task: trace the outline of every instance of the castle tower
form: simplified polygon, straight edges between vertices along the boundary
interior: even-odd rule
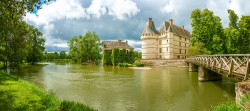
[[[142,50],[142,59],[153,59],[158,58],[158,35],[159,37],[157,30],[155,29],[154,22],[153,23],[152,18],[149,18],[149,22],[148,20],[145,26],[142,34],[141,34]]]

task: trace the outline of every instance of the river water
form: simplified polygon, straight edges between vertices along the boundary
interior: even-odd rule
[[[89,66],[76,64],[60,63],[42,63],[44,64],[30,65],[21,70],[9,72],[14,75],[18,76],[23,79],[34,83],[45,88],[47,90],[52,89],[58,98],[76,101],[83,103],[89,106],[102,111],[176,111],[190,111],[211,110],[213,106],[226,101],[235,99],[234,87],[235,81],[224,78],[220,81],[199,82],[197,72],[189,72],[187,68],[165,67],[153,67],[149,70],[142,70],[108,66]]]

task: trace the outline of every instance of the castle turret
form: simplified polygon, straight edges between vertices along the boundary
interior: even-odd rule
[[[142,59],[153,59],[158,58],[158,39],[157,41],[158,37],[158,33],[156,29],[155,28],[154,21],[153,23],[152,18],[149,18],[148,22],[147,22],[141,35],[142,47]]]

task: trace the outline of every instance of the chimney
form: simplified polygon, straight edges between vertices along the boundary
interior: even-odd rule
[[[173,19],[169,19],[169,22],[172,27],[173,24]]]
[[[127,40],[125,41],[128,46],[128,41]]]
[[[119,43],[121,43],[121,40],[118,40]]]
[[[180,27],[183,29],[184,31],[184,25]]]
[[[149,26],[152,26],[152,18],[149,18]]]

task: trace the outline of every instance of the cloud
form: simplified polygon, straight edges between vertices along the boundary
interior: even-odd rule
[[[32,13],[28,13],[24,19],[27,21],[33,22],[37,25],[49,24],[51,22],[55,21],[59,19],[65,18],[70,19],[88,18],[90,17],[85,13],[85,9],[81,6],[77,0],[58,0],[56,1],[52,1],[51,3],[42,5],[42,9],[38,10],[36,14]]]
[[[118,19],[123,20],[127,18],[127,16],[130,17],[136,14],[140,11],[134,2],[130,0],[93,0],[92,3],[87,10],[87,13],[91,15],[93,15],[98,18],[102,15],[104,15],[107,11],[107,14],[116,17]]]
[[[140,37],[146,22],[150,16],[152,17],[156,27],[159,29],[164,21],[168,21],[169,19],[173,19],[175,25],[180,26],[184,25],[186,30],[192,31],[190,15],[192,10],[198,8],[202,9],[207,8],[215,13],[213,14],[218,16],[222,19],[222,23],[225,28],[229,22],[228,16],[227,9],[233,9],[239,17],[240,19],[242,15],[250,15],[250,7],[247,5],[250,4],[250,0],[180,0],[57,0],[51,2],[47,4],[42,5],[42,9],[38,10],[37,13],[27,13],[24,19],[28,23],[35,26],[37,28],[43,33],[43,36],[46,40],[45,46],[47,51],[61,51],[63,50],[68,51],[67,41],[74,36],[84,35],[88,31],[96,31],[99,36],[101,40],[128,40],[129,44],[134,47],[137,51],[141,49]]]

